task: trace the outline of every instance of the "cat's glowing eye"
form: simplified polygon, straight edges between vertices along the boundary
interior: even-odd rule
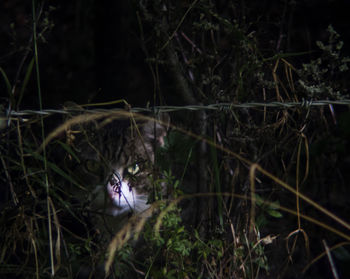
[[[99,163],[97,161],[93,160],[88,160],[85,162],[85,166],[88,171],[93,172],[97,172],[99,169]]]
[[[128,167],[127,169],[128,173],[132,175],[136,175],[140,170],[139,166],[138,164],[134,164],[134,165]]]

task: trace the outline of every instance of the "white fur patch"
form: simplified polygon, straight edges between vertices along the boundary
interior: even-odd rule
[[[120,187],[113,186],[108,181],[107,188],[108,194],[112,201],[115,206],[114,208],[110,209],[110,212],[114,217],[127,211],[133,211],[137,213],[141,212],[145,210],[149,207],[146,203],[148,198],[143,195],[138,195],[135,190],[130,187],[128,181],[122,180]]]

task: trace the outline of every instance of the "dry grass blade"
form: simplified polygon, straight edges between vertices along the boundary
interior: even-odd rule
[[[148,218],[157,207],[156,203],[151,206],[151,207],[141,214],[135,215],[131,218],[128,221],[115,235],[109,244],[108,249],[108,255],[107,260],[104,267],[106,276],[109,273],[110,269],[114,259],[116,251],[120,250],[131,238],[137,239],[140,233],[143,229],[146,222]]]
[[[322,241],[325,248],[328,260],[329,261],[333,276],[335,279],[339,279],[339,276],[333,260],[332,256],[330,252],[330,250],[325,240]]]
[[[311,266],[315,264],[316,262],[322,258],[327,255],[327,251],[325,251],[316,257],[306,266],[305,267],[302,272],[305,273],[310,267]],[[348,241],[346,242],[342,242],[337,244],[330,248],[328,248],[329,253],[330,252],[344,246],[349,245],[350,245],[350,242]]]

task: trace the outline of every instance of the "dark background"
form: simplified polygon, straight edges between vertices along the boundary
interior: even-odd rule
[[[137,1],[57,1],[44,1],[41,18],[47,18],[47,29],[38,41],[41,82],[44,108],[59,107],[66,101],[73,101],[80,104],[125,99],[134,106],[145,106],[147,102],[153,103],[155,86],[150,68],[146,61],[147,56],[144,45],[153,39],[147,36],[153,26],[144,26],[146,38],[140,38],[140,27],[137,17]],[[348,55],[350,34],[348,13],[350,6],[349,1],[334,1],[330,0],[314,1],[262,1],[214,1],[217,11],[230,20],[238,19],[242,23],[246,22],[250,30],[257,33],[262,48],[276,51],[277,40],[280,40],[279,51],[287,52],[312,51],[316,49],[315,41],[325,39],[327,35],[325,31],[328,25],[332,24],[334,28],[340,35],[345,44],[344,55]],[[0,5],[0,65],[8,77],[11,84],[20,84],[26,70],[25,66],[32,57],[32,12],[31,1],[3,0]],[[160,80],[164,89],[164,99],[166,104],[184,104],[184,100],[168,91],[174,81],[169,78],[165,69],[160,68]],[[25,94],[20,108],[38,108],[36,83],[32,81]],[[225,11],[227,5],[232,2],[237,6],[236,15]],[[2,80],[0,84],[2,102],[6,102],[7,94]],[[179,5],[187,6],[186,1],[179,1]],[[43,25],[38,25],[38,32],[44,29]],[[309,56],[297,59],[300,63]]]

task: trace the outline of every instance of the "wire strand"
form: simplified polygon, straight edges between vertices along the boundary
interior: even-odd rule
[[[350,105],[350,100],[345,99],[343,100],[320,100],[316,101],[308,100],[303,100],[300,102],[271,102],[265,103],[255,102],[243,103],[239,104],[233,103],[221,103],[205,105],[170,106],[157,106],[144,108],[140,107],[129,108],[128,111],[138,113],[155,112],[160,113],[182,111],[214,110],[224,111],[242,108],[278,108],[283,109],[296,108],[296,107],[309,109],[312,107],[316,107],[332,105]],[[6,118],[35,115],[42,115],[47,116],[55,114],[66,114],[83,112],[88,113],[101,113],[121,111],[126,111],[122,108],[102,109],[80,109],[76,108],[72,109],[54,109],[32,110],[22,110],[18,111],[12,110],[6,110]]]

